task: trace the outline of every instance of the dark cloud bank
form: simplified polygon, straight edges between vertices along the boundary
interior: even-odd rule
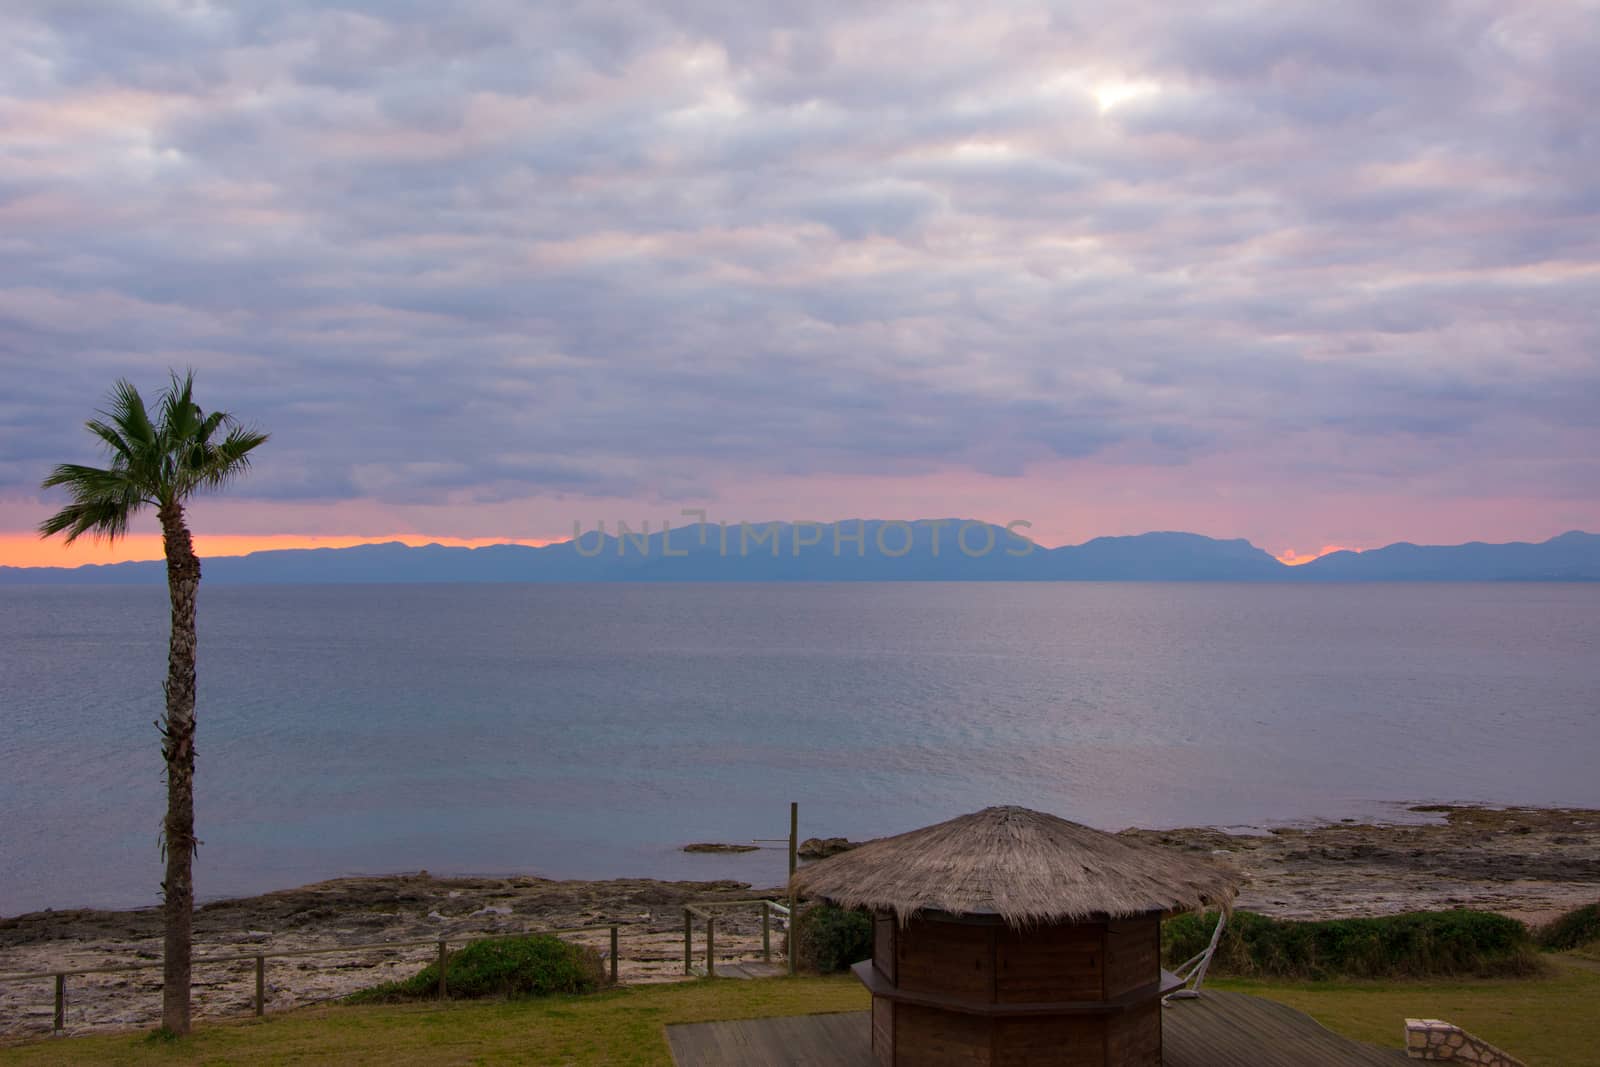
[[[1600,482],[1594,402],[1600,393],[1600,142],[1597,8],[1566,3],[1240,4],[1221,14],[1166,5],[740,5],[737,15],[696,3],[59,4],[41,0],[0,10],[0,496],[31,496],[47,463],[83,454],[81,420],[115,375],[156,386],[169,366],[196,366],[205,395],[270,426],[277,440],[242,493],[283,500],[488,501],[553,494],[671,500],[714,498],[721,478],[967,470],[1011,478],[1042,462],[1123,455],[1156,465],[1240,455],[1288,488],[1323,482],[1422,492],[1585,499]]]

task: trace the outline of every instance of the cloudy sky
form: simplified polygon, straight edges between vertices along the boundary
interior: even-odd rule
[[[1028,521],[1045,544],[1161,528],[1246,537],[1282,556],[1391,542],[1532,539],[1600,525],[1600,64],[1600,5],[1583,2],[1482,2],[915,4],[367,0],[349,3],[6,0],[0,27],[0,562],[80,562],[110,557],[92,547],[39,547],[29,528],[61,502],[37,489],[50,464],[96,457],[83,423],[118,376],[155,391],[171,368],[195,367],[202,403],[232,410],[274,433],[247,482],[194,510],[204,550],[389,537],[544,541],[570,535],[574,521],[676,519],[686,507],[728,519],[961,516]],[[159,556],[151,519],[118,555]]]

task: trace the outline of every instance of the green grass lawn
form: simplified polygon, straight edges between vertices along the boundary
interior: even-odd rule
[[[201,1024],[185,1041],[157,1043],[142,1035],[109,1035],[53,1040],[0,1052],[3,1064],[280,1064],[337,1062],[343,1064],[565,1064],[672,1065],[663,1027],[669,1023],[866,1009],[870,998],[851,976],[755,981],[711,980],[624,988],[586,996],[559,996],[534,1000],[318,1007],[255,1020]]]
[[[626,988],[589,996],[507,1002],[387,1005],[304,1009],[258,1020],[204,1024],[184,1042],[156,1042],[143,1035],[106,1035],[45,1041],[0,1051],[2,1064],[281,1064],[327,1062],[359,1064],[478,1064],[671,1065],[663,1028],[667,1023],[866,1009],[869,999],[854,978],[839,976],[755,981],[717,980]],[[1525,1059],[1532,1066],[1600,1067],[1600,973],[1561,960],[1545,978],[1495,981],[1351,983],[1271,983],[1219,980],[1214,985],[1277,999],[1308,1012],[1332,1029],[1377,1044],[1398,1047],[1405,1016],[1435,1016],[1453,1021]]]
[[[1332,1030],[1379,1046],[1400,1047],[1406,1017],[1429,1017],[1449,1020],[1536,1067],[1600,1067],[1600,971],[1583,968],[1559,956],[1547,957],[1552,973],[1542,978],[1486,981],[1344,982],[1269,983],[1222,978],[1208,984],[1273,999],[1302,1010]]]

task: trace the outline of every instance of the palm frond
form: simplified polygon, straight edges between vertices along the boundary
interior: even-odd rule
[[[119,379],[113,386],[109,407],[99,413],[102,418],[110,421],[117,429],[121,437],[130,447],[130,452],[135,453],[156,446],[159,436],[149,417],[144,401],[136,388],[127,379]]]
[[[251,451],[270,438],[267,433],[241,427],[228,412],[204,412],[193,400],[193,370],[179,376],[175,371],[156,403],[155,421],[136,388],[124,379],[115,383],[105,410],[85,425],[112,453],[108,469],[66,463],[55,468],[42,484],[43,488],[66,487],[72,503],[39,525],[42,536],[65,533],[69,543],[85,533],[116,538],[125,534],[130,518],[146,503],[160,507],[181,501],[198,488],[220,488],[249,469]],[[217,442],[216,435],[225,430],[227,435]]]
[[[137,389],[125,379],[115,382],[108,407],[99,413],[109,429],[113,430],[124,446],[125,465],[131,476],[147,487],[156,486],[162,478],[161,457],[164,448],[161,428],[151,422],[146,404]],[[106,436],[91,426],[92,431],[116,448]]]
[[[65,543],[71,544],[87,533],[96,539],[103,538],[113,542],[127,534],[130,513],[111,502],[98,501],[89,503],[69,505],[39,525],[40,535],[47,536],[66,531]]]
[[[196,439],[208,445],[218,428],[232,428],[236,421],[230,413],[219,411],[214,411],[203,418],[195,434]]]
[[[105,443],[114,461],[126,465],[134,454],[135,449],[117,428],[99,419],[90,419],[84,425]]]
[[[132,483],[126,471],[116,468],[106,469],[77,464],[61,464],[54,468],[51,473],[41,484],[42,488],[67,487],[75,501],[95,498],[121,498]]]
[[[193,400],[193,373],[191,369],[181,378],[174,372],[168,387],[162,394],[160,402],[160,425],[170,445],[192,441],[196,436],[202,421],[199,409]]]
[[[114,541],[125,534],[131,517],[145,501],[138,486],[121,472],[65,463],[57,467],[43,483],[44,487],[63,486],[70,491],[72,502],[39,524],[42,537],[66,532],[66,542],[70,544],[86,533]]]
[[[246,427],[233,427],[223,441],[209,448],[205,466],[199,472],[199,484],[211,489],[221,488],[249,470],[251,461],[250,452],[270,438],[271,434]]]

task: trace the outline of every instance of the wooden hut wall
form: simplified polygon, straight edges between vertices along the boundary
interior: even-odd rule
[[[1092,1001],[1104,999],[1105,925],[1098,923],[1048,926],[1019,931],[1009,927],[995,927],[997,980],[995,1001],[999,1003],[1027,1003],[1069,1001]]]
[[[1159,1067],[1163,1058],[1161,1004],[1158,998],[1108,1018],[1105,1063],[1130,1067]]]
[[[891,912],[879,912],[874,915],[874,934],[872,958],[874,966],[881,975],[891,983],[897,983],[896,948],[898,929],[898,918]]]
[[[896,938],[896,968],[899,988],[906,991],[947,994],[969,1001],[992,1002],[995,982],[994,936],[998,925],[915,918],[899,931]]]
[[[919,918],[896,930],[894,917],[882,914],[875,918],[873,965],[882,976],[905,991],[952,995],[971,1002],[1019,1003],[1108,999],[1152,983],[1159,971],[1159,926],[1154,918],[1102,923],[1045,926],[1019,931],[1000,924]]]
[[[1106,1021],[1104,1017],[1058,1016],[1035,1019],[1017,1018],[998,1020],[994,1029],[993,1064],[1048,1064],[1052,1067],[1105,1067],[1108,1063],[1122,1067],[1120,1061],[1107,1059]]]
[[[1160,1065],[1161,1023],[1158,999],[1110,1013],[1007,1017],[984,1012],[985,1005],[1112,1000],[1151,987],[1159,973],[1159,912],[1108,922],[1045,926],[1019,931],[995,920],[918,917],[901,928],[891,913],[874,916],[874,969],[904,993],[932,995],[972,1005],[975,1011],[948,1010],[876,996],[872,1004],[872,1045],[879,1064],[988,1064],[1034,1062],[1066,1065],[1095,1064]]]
[[[1143,988],[1158,980],[1160,972],[1160,913],[1152,912],[1147,915],[1111,921],[1107,924],[1105,947],[1106,955],[1105,998],[1111,999]]]
[[[984,1017],[940,1010],[901,1002],[895,1006],[894,1063],[898,1065],[936,1064],[943,1065],[986,1065],[998,1062],[993,1055],[993,1021]]]
[[[887,998],[874,996],[872,1002],[872,1030],[871,1042],[876,1060],[885,1067],[894,1067],[896,1058],[895,1053],[895,1020],[897,1005]]]

